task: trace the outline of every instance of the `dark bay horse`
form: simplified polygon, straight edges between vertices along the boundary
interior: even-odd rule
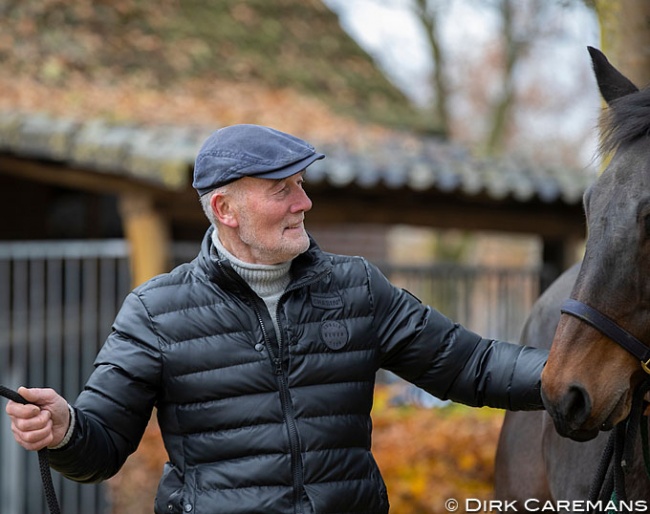
[[[571,298],[599,312],[640,342],[643,350],[650,341],[650,89],[641,90],[614,68],[600,51],[589,48],[599,89],[608,107],[603,119],[602,152],[612,157],[608,167],[583,196],[588,229],[584,260],[562,275],[537,301],[524,328],[522,343],[551,349],[548,362],[542,375],[542,393],[547,412],[508,413],[505,418],[496,457],[495,498],[516,501],[520,512],[527,499],[535,499],[530,508],[539,512],[543,501],[586,500],[610,429],[625,420],[630,412],[634,390],[649,376],[637,358],[589,320],[594,311],[581,318],[570,311],[560,313],[564,301]],[[625,481],[628,500],[647,500],[650,509],[650,481],[645,477],[638,433],[631,442],[633,453]]]

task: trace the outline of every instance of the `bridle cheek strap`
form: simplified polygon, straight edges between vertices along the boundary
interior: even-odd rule
[[[568,299],[561,305],[561,312],[575,317],[588,324],[618,344],[634,356],[641,361],[641,368],[648,374],[650,374],[650,348],[644,344],[634,336],[597,310],[575,299]]]

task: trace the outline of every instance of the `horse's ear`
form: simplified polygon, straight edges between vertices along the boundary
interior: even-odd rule
[[[593,68],[601,95],[608,104],[612,101],[616,99],[638,91],[638,88],[627,78],[623,75],[611,64],[603,53],[595,48],[588,46],[588,50],[591,56]]]

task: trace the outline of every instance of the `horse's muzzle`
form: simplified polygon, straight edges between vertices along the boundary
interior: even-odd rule
[[[598,428],[588,429],[583,427],[588,420],[591,413],[591,400],[589,394],[583,386],[579,384],[572,384],[568,388],[566,392],[556,401],[549,399],[542,386],[542,400],[547,411],[553,420],[556,430],[561,436],[570,438],[577,441],[586,441],[595,438],[599,432]]]

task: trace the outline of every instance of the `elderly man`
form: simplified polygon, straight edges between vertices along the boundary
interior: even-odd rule
[[[270,128],[253,125],[236,125],[218,130],[209,137],[197,154],[193,181],[210,224],[197,259],[149,281],[128,295],[95,362],[96,368],[73,407],[51,389],[19,389],[31,405],[7,404],[15,439],[28,450],[48,447],[51,466],[73,480],[92,483],[112,477],[136,448],[155,406],[168,457],[155,502],[155,513],[260,513],[387,513],[389,507],[385,485],[371,453],[371,411],[376,370],[385,368],[439,397],[476,406],[488,405],[513,410],[542,408],[538,385],[547,352],[482,338],[451,321],[392,284],[364,258],[330,254],[321,250],[305,231],[304,219],[312,204],[303,187],[306,167],[324,156],[303,140]]]

